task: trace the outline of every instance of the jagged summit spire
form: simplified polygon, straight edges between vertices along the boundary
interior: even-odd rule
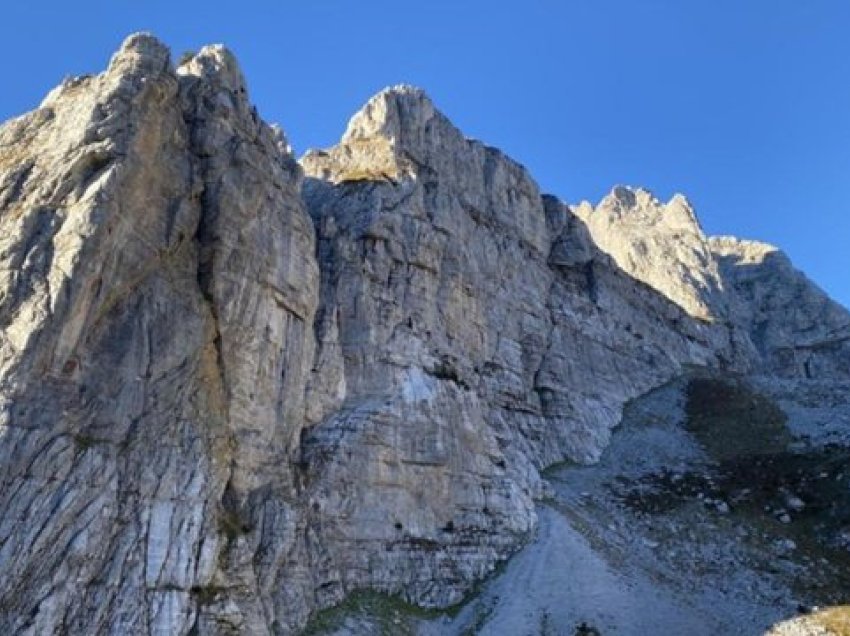
[[[617,184],[611,190],[602,201],[609,200],[615,201],[629,207],[635,207],[639,195],[654,198],[651,192],[645,189],[632,187],[632,186]]]
[[[171,63],[171,51],[165,44],[149,32],[136,32],[127,37],[112,57],[108,69],[109,73],[157,74],[169,70]],[[178,75],[193,75],[236,92],[246,92],[246,82],[236,57],[224,44],[211,44],[203,47],[198,53],[193,55],[186,61],[178,65],[177,71]]]
[[[158,73],[167,69],[170,62],[170,51],[168,47],[153,35],[147,32],[137,32],[127,37],[110,60],[108,72],[125,71],[132,69],[138,72]]]
[[[481,165],[497,156],[498,164],[508,169],[520,190],[528,191],[530,200],[539,201],[539,188],[524,166],[508,157],[498,150],[466,137],[437,107],[425,91],[415,86],[403,84],[383,89],[372,97],[351,119],[338,145],[330,149],[308,151],[300,161],[307,175],[332,182],[389,179],[394,180],[409,176],[433,178],[436,174],[445,182],[463,180],[471,165]]]
[[[705,321],[712,321],[724,318],[726,311],[721,293],[723,285],[707,239],[688,199],[682,194],[674,194],[667,203],[663,203],[648,189],[618,185],[594,207],[587,205],[576,207],[576,212],[586,223],[596,244],[611,256],[623,270],[661,292],[693,316]]]
[[[402,139],[404,135],[427,125],[436,115],[440,115],[433,102],[423,89],[411,85],[402,84],[385,88],[371,98],[350,120],[342,141],[382,135],[398,141]]]
[[[676,192],[665,204],[648,188],[617,185],[612,188],[610,193],[603,197],[595,209],[597,214],[604,214],[612,218],[627,220],[639,225],[650,226],[660,224],[675,230],[703,235],[703,231],[693,207],[685,195]]]
[[[223,44],[206,45],[195,55],[179,66],[176,72],[180,75],[193,75],[237,93],[247,93],[247,85],[236,56]]]
[[[605,201],[610,201],[619,203],[629,207],[634,207],[641,204],[653,204],[662,205],[663,203],[659,197],[650,189],[645,187],[620,184],[613,186],[610,192],[601,199],[600,204]],[[687,196],[681,193],[674,193],[667,202],[666,205],[679,205],[694,209]]]
[[[403,84],[385,88],[369,99],[363,107],[352,116],[338,146],[326,151],[311,150],[300,160],[308,173],[336,182],[367,179],[396,179],[417,173],[425,165],[432,171],[440,171],[440,165],[450,159],[467,153],[468,142],[460,131],[436,107],[423,89]]]
[[[169,48],[153,35],[146,32],[136,32],[126,38],[112,56],[105,72],[95,76],[88,74],[65,78],[62,83],[49,92],[42,101],[41,107],[52,107],[68,93],[92,82],[101,82],[104,88],[116,91],[133,93],[144,78],[161,78],[172,73]]]

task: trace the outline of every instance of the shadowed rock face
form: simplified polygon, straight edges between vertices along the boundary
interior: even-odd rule
[[[822,380],[846,379],[850,374],[850,314],[792,266],[788,258],[779,250],[768,244],[729,237],[711,237],[710,246],[723,274],[730,297],[730,321],[744,328],[758,353],[760,369],[782,377]]]
[[[695,366],[806,379],[848,375],[848,315],[773,252],[729,239],[705,239],[684,199],[661,206],[644,192],[619,189],[596,210],[572,209],[540,191],[525,169],[494,149],[464,138],[418,88],[398,87],[379,93],[352,120],[339,146],[294,160],[280,131],[264,124],[248,100],[245,81],[230,52],[210,46],[175,71],[164,46],[147,34],[127,39],[102,75],[65,81],[38,109],[0,127],[0,625],[5,633],[291,633],[316,609],[337,602],[354,589],[371,588],[429,606],[451,605],[520,545],[537,522],[532,500],[546,492],[538,470],[565,459],[591,463],[601,455],[625,403]],[[667,249],[685,235],[695,249]]]

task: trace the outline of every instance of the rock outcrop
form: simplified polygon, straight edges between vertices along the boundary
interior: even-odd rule
[[[723,284],[709,245],[690,204],[684,196],[676,195],[666,204],[660,203],[648,190],[618,186],[594,208],[587,203],[574,207],[575,212],[586,223],[594,241],[627,273],[651,286],[684,309],[692,316],[710,323],[724,312]]]
[[[373,589],[431,607],[450,606],[520,546],[537,524],[533,501],[547,492],[539,471],[558,461],[595,462],[628,402],[695,366],[805,380],[849,375],[848,315],[770,248],[731,239],[706,239],[683,197],[662,206],[646,192],[618,188],[596,209],[569,206],[542,193],[524,168],[495,149],[465,138],[420,90],[402,86],[380,92],[354,117],[339,145],[295,161],[281,131],[265,124],[249,102],[244,79],[233,56],[220,46],[207,47],[175,70],[163,45],[147,34],[127,39],[103,75],[67,80],[36,110],[0,127],[0,626],[4,633],[286,634],[297,630],[314,610],[336,603],[354,590]]]
[[[311,362],[318,279],[312,226],[299,195],[299,170],[278,133],[263,123],[249,104],[237,65],[228,51],[210,46],[175,74],[167,48],[148,35],[128,38],[103,75],[66,81],[35,112],[8,123],[0,130],[3,193],[0,358],[3,512],[0,522],[0,622],[5,633],[187,633],[193,625],[206,626],[207,614],[234,615],[233,628],[271,624],[263,606],[269,583],[295,536],[296,451],[303,419],[304,391]]]
[[[740,240],[732,237],[712,237],[709,243],[729,291],[730,303],[729,321],[745,330],[758,355],[758,369],[781,377],[814,379],[819,381],[846,380],[850,375],[850,314],[793,267],[787,257],[775,247],[755,241]]]
[[[775,247],[764,243],[728,237],[708,237],[704,234],[688,201],[681,195],[676,195],[666,204],[660,203],[649,191],[618,186],[594,208],[586,202],[571,208],[587,225],[594,242],[628,274],[649,285],[680,306],[716,334],[716,347],[721,350],[723,340],[728,338],[735,367],[781,376],[824,380],[846,378],[850,361],[850,315],[791,265],[789,259]]]

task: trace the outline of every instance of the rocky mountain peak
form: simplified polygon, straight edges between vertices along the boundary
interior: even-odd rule
[[[311,183],[427,183],[432,187],[430,196],[451,199],[453,204],[491,223],[500,223],[508,233],[515,234],[541,253],[547,253],[550,245],[541,193],[535,181],[524,167],[496,149],[465,137],[433,103],[421,89],[404,85],[383,90],[375,96],[351,119],[347,130],[339,144],[329,149],[309,151],[300,161],[306,175],[315,180]],[[514,208],[494,204],[510,199]]]
[[[659,225],[672,231],[682,231],[702,235],[703,233],[692,205],[684,195],[678,193],[673,195],[667,203],[662,203],[650,190],[619,185],[613,188],[611,192],[602,199],[595,209],[595,214],[605,216],[611,221],[616,220],[620,222],[644,228],[646,232],[652,232],[652,228]]]
[[[468,155],[465,138],[437,108],[423,90],[409,85],[400,85],[384,89],[374,96],[351,118],[339,145],[329,151],[309,151],[301,161],[307,171],[321,170],[322,174],[337,181],[354,181],[368,177],[396,180],[409,176],[422,177],[451,169],[446,164],[458,156]]]
[[[648,191],[642,188],[635,188],[623,185],[617,185],[612,188],[611,192],[602,199],[599,205],[606,204],[611,207],[616,207],[625,210],[631,210],[637,206],[639,196],[644,202],[655,200],[654,196]]]
[[[423,89],[409,85],[399,85],[391,87],[387,87],[372,97],[350,120],[345,133],[342,138],[343,143],[358,139],[367,139],[376,136],[382,136],[400,145],[419,135],[421,130],[427,127],[433,118],[438,114],[435,106]]]
[[[146,32],[138,32],[127,37],[109,62],[107,73],[158,74],[168,69],[170,62],[170,50],[161,41],[151,34]]]
[[[224,46],[220,44],[204,46],[198,53],[179,66],[177,70],[178,75],[189,75],[198,77],[211,84],[217,85],[233,92],[245,95],[247,100],[247,85],[236,57]]]
[[[697,318],[712,322],[725,315],[720,276],[707,239],[688,200],[682,195],[675,195],[665,205],[646,189],[617,186],[595,207],[584,205],[573,208],[575,213],[586,223],[594,240],[601,249],[610,255],[624,271],[655,288]]]
[[[61,103],[65,97],[84,95],[92,83],[99,83],[98,90],[109,91],[116,95],[123,95],[126,99],[137,93],[145,82],[155,82],[164,78],[173,79],[171,70],[170,51],[159,39],[149,33],[142,32],[129,35],[111,58],[106,71],[97,76],[85,75],[68,77],[58,86],[48,93],[41,104],[41,108],[61,107]],[[83,104],[78,99],[77,108],[82,110]]]
[[[103,74],[66,81],[40,108],[0,127],[0,633],[295,634],[312,614],[359,590],[375,590],[433,608],[455,604],[534,533],[539,518],[534,499],[548,494],[543,468],[566,459],[588,464],[599,460],[628,403],[699,368],[702,374],[744,373],[814,386],[850,379],[850,321],[847,313],[763,244],[705,238],[685,197],[662,203],[646,190],[618,187],[598,205],[569,206],[542,194],[527,169],[498,150],[464,137],[420,89],[402,85],[378,93],[352,118],[340,144],[293,161],[282,131],[266,124],[248,99],[244,77],[233,55],[221,45],[206,47],[175,71],[167,48],[147,33],[128,37]]]

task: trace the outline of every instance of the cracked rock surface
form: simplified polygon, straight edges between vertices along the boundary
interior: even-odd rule
[[[0,126],[0,632],[19,634],[289,634],[354,591],[373,590],[436,609],[460,602],[481,579],[524,544],[539,523],[535,500],[552,493],[539,471],[559,461],[594,463],[605,449],[627,403],[695,368],[753,376],[795,405],[798,383],[829,394],[850,377],[850,317],[768,245],[704,235],[684,197],[661,205],[646,191],[617,188],[598,206],[569,206],[542,192],[524,168],[497,150],[465,138],[420,90],[405,85],[384,90],[353,117],[339,145],[295,160],[281,130],[265,124],[249,101],[245,80],[233,55],[221,46],[208,46],[175,70],[166,47],[148,34],[129,36],[102,74],[65,80],[36,110]]]

